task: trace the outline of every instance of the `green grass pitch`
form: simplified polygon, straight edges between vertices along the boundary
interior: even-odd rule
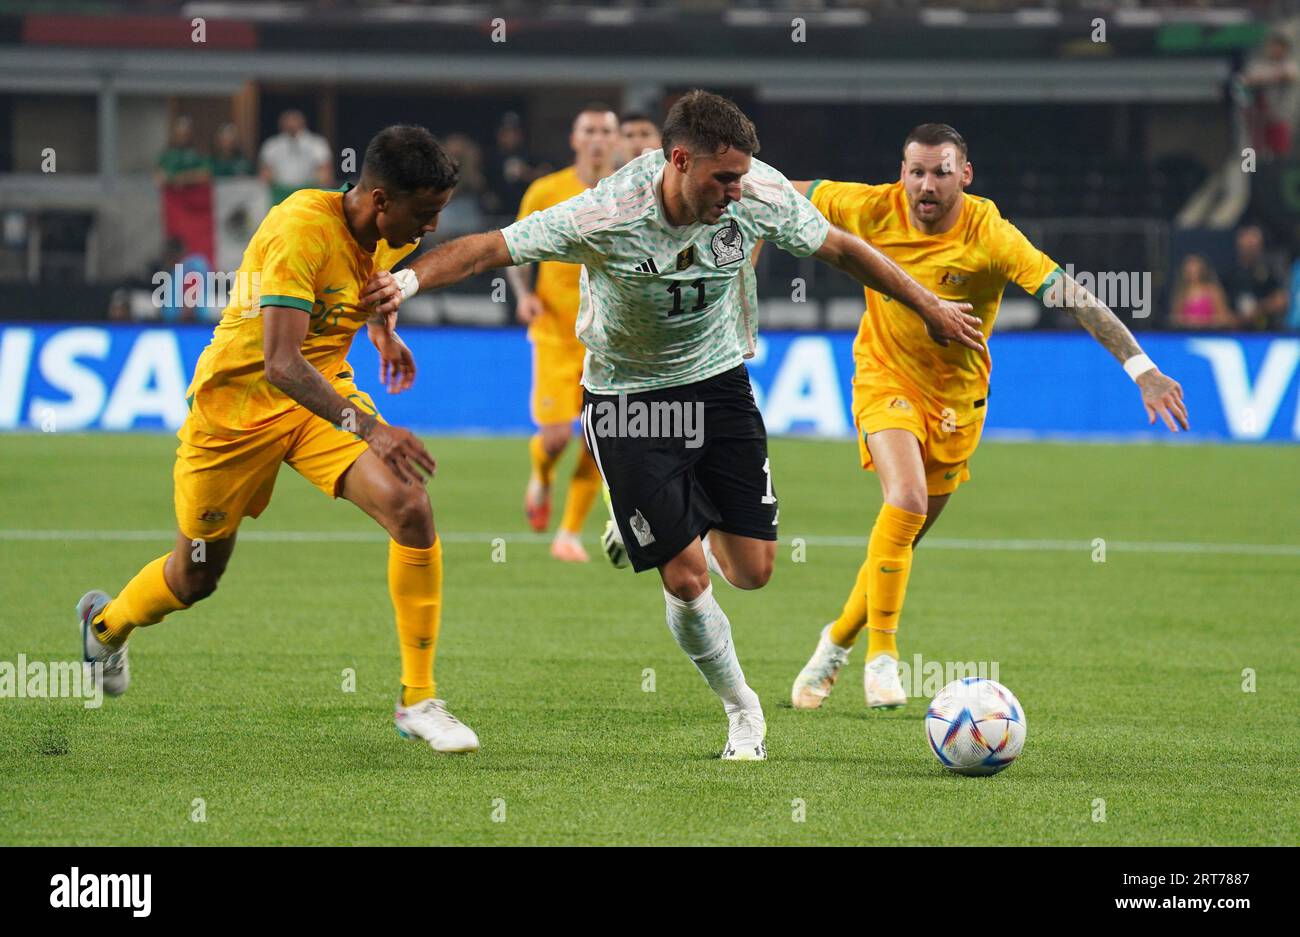
[[[766,589],[746,594],[718,585],[748,678],[766,704],[770,761],[758,765],[720,762],[726,724],[720,706],[669,637],[656,576],[551,562],[544,541],[526,535],[520,504],[527,459],[522,439],[428,439],[440,470],[431,490],[446,549],[446,595],[437,677],[451,708],[480,733],[484,749],[471,756],[441,756],[396,735],[390,717],[398,670],[382,533],[348,503],[331,503],[286,467],[267,513],[245,525],[226,579],[212,598],[132,637],[132,691],[91,711],[75,700],[0,698],[0,844],[1294,844],[1300,837],[1295,705],[1300,696],[1300,550],[1239,546],[1300,544],[1295,448],[985,443],[973,462],[973,475],[918,553],[900,634],[903,660],[992,661],[1027,711],[1028,741],[1022,758],[996,778],[960,778],[941,769],[923,738],[924,698],[889,714],[866,710],[859,648],[825,709],[807,714],[789,708],[789,685],[852,582],[879,499],[876,479],[858,469],[852,443],[773,440],[772,461],[782,512],[777,572]],[[0,437],[0,660],[60,660],[76,655],[73,604],[86,588],[116,592],[140,566],[168,549],[172,524],[170,435],[50,435]],[[604,516],[598,504],[586,534],[593,548]],[[505,537],[505,562],[494,562],[494,537]],[[1094,562],[1094,538],[1106,540],[1105,562]],[[355,669],[355,692],[343,692],[345,669]]]

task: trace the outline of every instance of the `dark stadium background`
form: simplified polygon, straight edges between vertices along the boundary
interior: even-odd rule
[[[497,125],[507,111],[519,115],[528,152],[558,168],[566,163],[567,124],[577,106],[592,98],[661,115],[676,93],[697,84],[732,95],[757,121],[765,158],[792,178],[893,179],[901,136],[924,119],[943,119],[966,134],[977,173],[973,191],[991,198],[1047,251],[1087,270],[1151,269],[1161,298],[1147,326],[1168,325],[1171,271],[1192,250],[1209,255],[1225,282],[1232,276],[1232,224],[1180,224],[1178,215],[1249,141],[1249,116],[1232,82],[1289,5],[1276,3],[1109,3],[1063,0],[1035,5],[979,0],[932,5],[869,1],[792,4],[632,2],[609,8],[516,3],[464,5],[369,2],[134,2],[4,3],[0,12],[0,207],[6,214],[0,269],[0,318],[105,319],[114,288],[148,277],[163,249],[157,188],[148,179],[175,116],[191,116],[199,150],[207,149],[220,123],[235,121],[248,157],[274,132],[280,111],[298,107],[335,150],[362,146],[371,134],[391,121],[423,122],[441,136],[461,133],[489,159]],[[1279,267],[1293,258],[1295,205],[1276,198],[1288,166],[1262,159],[1254,197],[1231,221],[1260,220]],[[805,268],[817,296],[856,293],[850,281]],[[781,283],[797,263],[772,251],[763,260],[764,287]],[[483,222],[500,222],[516,207],[487,201]],[[41,148],[58,148],[58,173],[40,173]],[[205,43],[190,41],[195,16],[208,23]],[[790,41],[795,16],[806,22],[808,42]],[[504,19],[506,42],[490,42],[491,20]],[[1096,17],[1106,18],[1106,42],[1090,41]],[[1055,316],[1038,315],[1032,325],[1061,327]]]

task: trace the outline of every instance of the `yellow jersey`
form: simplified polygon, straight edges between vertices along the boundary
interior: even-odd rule
[[[891,258],[919,283],[942,298],[971,304],[988,339],[1008,280],[1039,296],[1059,268],[1054,261],[1038,249],[986,199],[962,193],[962,211],[955,225],[943,234],[929,235],[913,228],[902,182],[874,185],[816,180],[807,195],[830,222],[864,239]],[[974,405],[987,397],[991,364],[986,347],[981,353],[953,342],[941,347],[929,337],[923,319],[913,311],[870,289],[865,289],[866,307],[854,344],[855,386],[868,389],[875,376],[890,377],[917,393],[939,413],[951,407],[960,426],[984,416]]]
[[[581,265],[549,261],[538,262],[534,290],[546,310],[529,325],[528,334],[531,341],[576,344],[576,320],[579,306]],[[588,187],[581,181],[574,165],[537,179],[527,189],[521,201],[517,221],[533,213],[546,209],[586,191]]]
[[[330,381],[352,368],[345,359],[355,334],[370,314],[358,306],[361,289],[374,270],[390,269],[415,248],[414,243],[392,248],[381,237],[374,251],[368,253],[356,242],[347,226],[343,211],[343,196],[351,185],[338,190],[307,189],[296,191],[268,212],[247,246],[233,286],[232,297],[199,360],[187,394],[191,421],[202,431],[218,437],[233,437],[266,425],[300,405],[265,379],[261,306],[281,306],[301,309],[311,316],[301,350],[307,361]]]

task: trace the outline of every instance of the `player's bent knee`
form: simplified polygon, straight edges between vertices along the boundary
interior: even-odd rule
[[[886,502],[897,508],[915,514],[925,515],[928,510],[928,495],[924,488],[916,488],[906,487],[892,491]]]
[[[190,571],[184,574],[179,589],[176,594],[176,598],[186,605],[192,605],[211,596],[216,591],[222,572],[214,569],[213,571]]]
[[[403,532],[408,534],[426,531],[431,532],[433,527],[432,508],[427,491],[421,486],[403,486],[389,507],[389,533]]]
[[[754,590],[762,588],[770,581],[774,568],[774,558],[765,556],[756,563],[752,563],[746,568],[735,573],[733,585],[742,590]]]
[[[542,428],[542,445],[548,456],[554,457],[560,454],[566,446],[571,436],[570,427],[566,424],[558,424]]]
[[[703,594],[710,585],[710,579],[706,566],[698,569],[680,563],[671,564],[663,569],[662,574],[665,589],[671,594],[683,601],[691,601]]]

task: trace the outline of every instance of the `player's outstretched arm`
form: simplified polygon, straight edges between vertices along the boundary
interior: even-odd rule
[[[311,319],[305,311],[287,307],[270,306],[262,309],[264,328],[264,368],[267,381],[311,412],[335,425],[350,429],[360,436],[405,484],[421,484],[423,480],[416,467],[423,468],[431,477],[437,466],[421,442],[407,430],[387,425],[340,395],[317,369],[306,360],[300,351]]]
[[[445,288],[486,270],[514,265],[502,232],[498,230],[465,236],[443,244],[419,258],[407,268],[392,276],[392,282],[386,282],[375,273],[363,287],[360,299],[362,305],[371,307],[372,317],[382,317],[395,313],[401,302],[421,290]]]
[[[1158,415],[1172,432],[1177,432],[1180,426],[1185,430],[1189,428],[1188,416],[1180,384],[1162,373],[1142,350],[1132,333],[1105,304],[1071,277],[1062,273],[1059,290],[1049,290],[1047,296],[1060,295],[1060,302],[1047,301],[1048,306],[1064,306],[1083,327],[1124,366],[1125,370],[1139,386],[1149,424],[1154,424]]]
[[[900,301],[922,316],[932,338],[943,346],[950,339],[975,350],[983,349],[983,336],[980,319],[971,314],[972,305],[943,300],[920,285],[894,261],[859,238],[833,225],[824,243],[814,256],[849,275],[864,286]]]

